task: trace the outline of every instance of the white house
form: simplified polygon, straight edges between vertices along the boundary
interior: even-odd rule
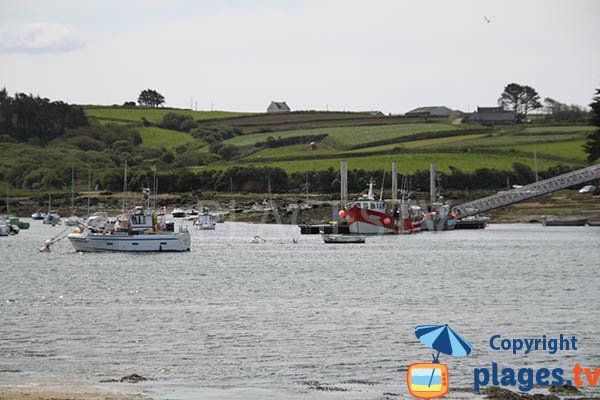
[[[272,101],[268,107],[267,109],[267,113],[276,113],[289,112],[291,111],[289,107],[286,103],[287,102],[278,102]]]

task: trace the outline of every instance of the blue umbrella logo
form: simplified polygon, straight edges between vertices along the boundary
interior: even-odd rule
[[[421,342],[433,350],[437,350],[437,354],[432,354],[434,363],[439,363],[439,355],[442,353],[452,356],[461,357],[469,355],[474,347],[468,341],[454,331],[446,324],[444,325],[423,325],[415,327],[415,335]],[[432,369],[432,374],[429,380],[429,386],[431,386],[434,374]]]

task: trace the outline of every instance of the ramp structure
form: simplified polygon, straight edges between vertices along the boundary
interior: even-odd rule
[[[502,192],[453,207],[451,211],[456,214],[458,218],[462,218],[521,202],[526,200],[544,195],[576,185],[591,181],[596,179],[600,179],[600,164],[592,166],[544,180],[518,188]]]

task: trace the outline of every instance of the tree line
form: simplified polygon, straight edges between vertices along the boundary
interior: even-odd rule
[[[5,88],[0,91],[0,136],[5,135],[3,140],[27,141],[35,138],[42,144],[64,134],[67,129],[89,125],[86,115],[80,106],[70,105],[61,101],[50,101],[49,99],[17,92],[14,97],[9,96]]]
[[[269,179],[273,193],[304,193],[308,181],[308,190],[314,193],[332,194],[334,199],[340,193],[340,173],[332,167],[326,170],[289,173],[280,168],[263,166],[234,167],[223,170],[208,170],[197,172],[186,170],[163,171],[158,173],[160,192],[177,192],[208,191],[246,193],[267,193]],[[536,176],[532,168],[523,164],[515,163],[512,170],[502,170],[483,168],[468,172],[450,166],[450,173],[440,173],[440,184],[444,191],[493,190],[500,190],[514,184],[524,185],[535,182]],[[364,191],[372,178],[380,184],[379,178],[383,175],[383,171],[370,171],[356,169],[348,171],[348,191],[356,193]],[[129,170],[129,188],[151,186],[153,179],[153,172],[146,169],[134,168]],[[420,170],[406,176],[413,191],[424,192],[429,191],[429,170]],[[122,171],[114,170],[101,176],[97,179],[105,190],[122,191]],[[571,171],[572,167],[558,166],[538,173],[541,180]],[[387,191],[391,184],[391,179],[388,173],[384,185]]]

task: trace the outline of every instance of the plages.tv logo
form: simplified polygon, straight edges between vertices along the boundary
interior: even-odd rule
[[[442,397],[448,392],[449,386],[449,380],[448,369],[446,365],[439,362],[440,353],[452,356],[459,357],[467,356],[471,353],[473,346],[465,339],[445,324],[446,325],[423,325],[415,327],[415,336],[424,344],[438,353],[433,355],[433,362],[413,363],[408,367],[407,376],[407,384],[409,392],[413,397],[421,399],[429,399]]]

